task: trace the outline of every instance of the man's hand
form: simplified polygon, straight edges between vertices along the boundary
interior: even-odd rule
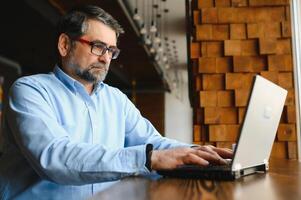
[[[151,168],[154,170],[172,169],[176,168],[181,165],[188,164],[192,164],[196,165],[205,166],[210,163],[219,164],[227,164],[226,158],[232,158],[233,154],[232,149],[221,148],[217,148],[213,146],[209,145],[210,146],[198,146],[191,148],[187,147],[170,149],[162,150],[153,150],[151,158]]]

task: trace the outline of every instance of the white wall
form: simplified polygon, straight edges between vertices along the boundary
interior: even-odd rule
[[[181,141],[181,142],[192,143],[192,128],[193,124],[192,119],[192,109],[189,102],[188,95],[188,87],[187,82],[182,88],[182,97],[181,99],[177,98],[174,94],[170,93],[165,93],[165,136],[169,138],[175,139]]]

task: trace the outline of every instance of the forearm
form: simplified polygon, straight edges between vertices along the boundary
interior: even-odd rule
[[[15,118],[11,117],[10,126],[11,130],[17,145],[24,156],[29,162],[34,169],[41,177],[60,184],[69,184],[76,185],[115,180],[127,175],[146,173],[145,162],[145,145],[135,146],[127,148],[107,148],[101,145],[81,142],[75,142],[69,138],[68,134],[58,123],[53,120],[44,118],[43,120],[36,116],[18,112]],[[17,113],[10,110],[9,115],[14,115]],[[22,121],[22,123],[17,123],[17,121]]]
[[[35,167],[34,167],[38,174],[44,174],[46,179],[61,184],[80,185],[84,184],[115,180],[130,175],[147,173],[147,170],[144,165],[145,163],[145,146],[137,146],[128,148],[112,149],[107,149],[100,145],[95,145],[80,143],[73,143],[65,139],[55,142],[41,152],[41,156],[38,158],[34,157],[28,152],[24,152],[27,158],[30,158]]]

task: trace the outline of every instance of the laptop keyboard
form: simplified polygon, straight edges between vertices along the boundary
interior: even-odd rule
[[[186,178],[208,179],[221,180],[233,180],[234,178],[233,173],[232,175],[231,169],[232,163],[230,159],[228,163],[228,164],[224,165],[210,164],[208,166],[190,165],[182,165],[172,170],[160,170],[157,172],[161,175],[169,177]]]

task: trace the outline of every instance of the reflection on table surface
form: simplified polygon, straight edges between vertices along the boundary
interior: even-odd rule
[[[160,178],[155,180],[143,177],[130,177],[123,180],[104,191],[97,194],[92,198],[93,200],[97,199],[106,200],[110,199],[153,200],[166,200],[199,199],[209,200],[222,199],[229,199],[272,200],[288,199],[287,200],[301,199],[301,165],[298,161],[278,160],[272,160],[270,163],[270,169],[268,173],[255,174],[244,177],[235,181],[217,181],[190,179]]]

